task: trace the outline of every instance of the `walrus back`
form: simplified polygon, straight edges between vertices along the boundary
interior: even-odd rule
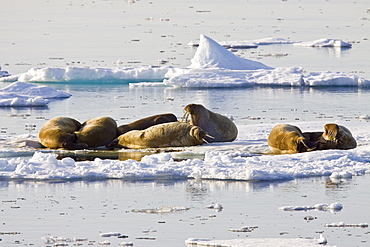
[[[303,135],[301,130],[296,126],[291,125],[287,124],[279,124],[272,129],[268,137],[268,145],[270,149],[273,154],[292,154],[300,152],[299,143],[306,138]]]
[[[78,130],[82,125],[76,120],[71,118],[65,117],[56,117],[47,121],[41,129],[38,136],[39,141],[43,146],[54,149],[59,148],[64,148],[63,144],[67,142],[74,142],[75,138],[74,131]]]
[[[195,133],[194,127],[201,130],[199,127],[190,125],[186,123],[174,122],[170,123],[166,123],[155,125],[144,130],[133,130],[126,133],[118,137],[119,145],[123,147],[135,149],[146,148],[178,147],[187,146],[199,145],[203,144],[203,140],[196,139],[207,134],[205,132],[201,133]]]
[[[75,133],[77,137],[77,141],[80,143],[86,143],[90,148],[107,145],[110,142],[117,137],[117,124],[115,120],[109,117],[99,117],[88,120],[82,124],[81,128],[77,131]]]
[[[122,125],[118,127],[118,135],[120,135],[132,130],[143,130],[152,126],[164,123],[171,122],[177,122],[177,118],[174,114],[170,113],[166,113],[168,114],[160,114],[151,116],[141,119],[140,119],[129,124]]]

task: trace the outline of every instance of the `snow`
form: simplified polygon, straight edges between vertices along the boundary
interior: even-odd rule
[[[131,180],[156,179],[164,178],[175,179],[179,178],[183,179],[192,178],[198,179],[239,180],[251,181],[264,180],[291,180],[297,178],[317,176],[330,176],[334,174],[345,174],[344,179],[349,179],[353,176],[360,176],[370,173],[369,163],[370,159],[370,134],[370,127],[367,122],[347,124],[358,143],[358,147],[350,150],[328,150],[294,154],[280,155],[266,155],[268,150],[267,141],[267,136],[272,126],[268,125],[248,125],[238,126],[239,136],[233,143],[214,143],[193,147],[188,147],[173,153],[166,152],[145,156],[139,161],[129,159],[124,161],[95,158],[93,161],[76,161],[70,158],[57,159],[57,154],[37,149],[31,158],[0,158],[0,177],[7,178],[17,178],[42,180],[47,179],[110,178],[115,178]],[[299,125],[303,128],[316,125],[318,129],[325,123],[318,122],[312,123],[306,122]],[[0,153],[6,153],[10,157],[9,152],[19,151],[19,148],[15,149],[2,149]],[[9,144],[11,138],[1,134],[0,138]],[[181,156],[182,152],[187,160],[176,161],[176,157]],[[322,206],[335,209],[341,206],[336,204]],[[87,152],[83,150],[75,152],[77,154]]]
[[[0,90],[0,107],[16,107],[33,106],[31,107],[40,106],[45,106],[49,103],[48,99],[63,98],[67,98],[71,96],[71,94],[62,91],[56,90],[50,87],[32,84],[32,83],[19,82],[15,82],[1,89]]]
[[[250,238],[222,240],[215,240],[200,238],[190,238],[185,241],[187,246],[207,246],[212,247],[210,246],[219,247],[253,247],[257,246],[272,247],[281,247],[285,246],[296,247],[315,247],[320,246],[317,239],[292,238]],[[324,246],[330,247],[330,245],[326,245]]]
[[[340,47],[349,48],[353,46],[351,44],[338,39],[332,39],[322,38],[324,39],[320,39],[312,41],[306,42],[302,42],[294,43],[293,45],[297,46],[314,47]]]
[[[18,75],[9,76],[0,78],[0,81],[7,82],[21,81],[22,82],[74,82],[93,81],[101,83],[107,82],[128,83],[133,87],[156,87],[165,86],[178,88],[191,87],[203,88],[218,87],[242,87],[259,85],[290,86],[296,87],[301,86],[309,87],[330,86],[370,87],[370,80],[354,75],[342,72],[332,72],[328,71],[318,72],[311,72],[305,75],[305,69],[301,67],[283,67],[273,68],[260,62],[254,61],[237,56],[209,37],[200,34],[200,41],[195,54],[189,66],[185,68],[161,67],[140,67],[90,68],[86,67],[82,68],[75,67],[57,68],[45,67],[47,68],[33,68],[26,72]],[[310,42],[294,43],[296,45],[318,47],[350,47],[351,45],[340,40],[334,39],[322,39]],[[290,44],[294,42],[292,41],[276,38],[267,38],[253,41],[257,44]],[[239,44],[235,43],[229,46],[236,46]],[[239,43],[240,46],[244,44]]]

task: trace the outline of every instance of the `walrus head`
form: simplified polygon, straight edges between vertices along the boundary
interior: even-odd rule
[[[338,136],[339,126],[336,124],[326,124],[324,127],[324,134],[323,132],[322,136],[326,141],[330,141],[337,142],[338,140]]]
[[[201,129],[201,128],[197,126],[193,126],[190,130],[190,136],[194,137],[199,143],[200,144],[206,143],[205,137],[207,136],[207,133]]]
[[[209,113],[207,109],[202,105],[198,104],[188,104],[184,109],[184,115],[182,118],[182,122],[189,122],[189,114],[191,118],[190,120],[190,124],[195,125],[199,125],[199,123],[198,122],[202,120],[200,119],[208,119],[209,117]]]
[[[88,147],[89,146],[85,143],[78,143],[77,141],[77,137],[76,133],[71,133],[73,134],[68,134],[68,138],[66,138],[66,140],[62,142],[62,147],[69,150],[78,150],[87,149]]]

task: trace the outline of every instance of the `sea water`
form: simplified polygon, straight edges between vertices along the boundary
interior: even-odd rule
[[[368,174],[335,183],[327,182],[327,177],[297,179],[278,182],[214,181],[191,180],[171,181],[139,181],[131,182],[119,180],[42,182],[38,181],[1,180],[1,212],[2,218],[0,246],[27,245],[42,246],[43,238],[60,237],[89,239],[79,242],[65,242],[71,246],[81,242],[85,246],[109,241],[113,247],[124,241],[132,241],[135,246],[183,246],[186,239],[192,237],[217,239],[283,237],[317,238],[322,230],[330,245],[347,246],[367,246],[369,239],[368,228],[324,228],[325,224],[342,221],[351,224],[366,223],[368,218]],[[351,73],[370,79],[368,37],[369,24],[369,1],[358,2],[313,0],[306,3],[299,1],[213,1],[212,5],[206,1],[31,1],[5,1],[0,2],[1,17],[0,66],[12,74],[24,73],[32,67],[65,66],[115,67],[120,59],[120,66],[147,66],[158,65],[158,61],[167,61],[166,66],[187,67],[196,50],[186,44],[195,40],[203,33],[217,40],[250,40],[268,37],[281,37],[297,41],[309,41],[328,37],[350,41],[353,45],[351,49],[333,48],[310,48],[287,45],[271,45],[234,51],[237,55],[262,62],[273,67],[288,66],[302,66],[307,72],[331,70]],[[369,89],[359,88],[322,88],[254,87],[225,89],[130,88],[126,83],[50,83],[45,85],[72,93],[72,98],[53,101],[45,108],[0,108],[1,131],[3,135],[37,134],[45,120],[57,116],[71,116],[82,121],[100,115],[113,116],[121,125],[157,113],[172,112],[181,118],[185,104],[196,102],[209,106],[211,110],[233,117],[237,125],[292,123],[299,124],[309,121],[353,123],[364,122],[357,117],[368,114]],[[317,203],[336,203],[344,204],[340,212],[314,211],[285,212],[277,208],[284,206],[311,206]],[[154,209],[161,206],[190,208],[166,214],[134,213],[135,209]],[[249,233],[236,233],[228,230],[252,225],[259,227]],[[129,239],[103,238],[100,233],[119,232]],[[205,208],[212,203],[220,203],[224,207],[221,213]],[[314,220],[305,220],[305,216],[312,216]],[[1,88],[9,84],[2,81]]]

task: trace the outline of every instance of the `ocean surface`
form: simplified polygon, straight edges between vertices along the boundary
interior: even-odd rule
[[[369,166],[370,156],[369,107],[370,91],[369,87],[332,85],[319,87],[268,85],[234,87],[227,84],[220,88],[177,88],[165,86],[136,86],[129,83],[163,81],[154,78],[138,79],[132,78],[125,80],[105,80],[37,81],[33,83],[70,93],[71,98],[53,99],[44,107],[0,107],[0,217],[0,246],[52,246],[57,243],[72,246],[108,245],[117,246],[123,242],[131,242],[135,246],[184,246],[187,238],[208,238],[214,240],[282,238],[318,238],[322,232],[330,246],[369,246],[369,228],[355,225],[369,222]],[[187,44],[198,41],[201,34],[206,35],[214,40],[239,42],[267,38],[281,38],[297,42],[308,42],[324,38],[342,40],[351,44],[352,48],[336,47],[303,47],[290,44],[270,44],[247,49],[231,49],[233,54],[274,67],[302,67],[304,75],[322,71],[342,72],[370,80],[369,55],[370,1],[289,0],[285,1],[254,0],[248,1],[179,1],[157,0],[150,1],[80,0],[67,1],[25,0],[1,0],[0,5],[0,68],[12,75],[26,73],[33,68],[104,68],[111,70],[122,68],[148,68],[162,66],[187,68],[198,48]],[[202,104],[211,110],[233,118],[240,131],[237,141],[227,144],[214,144],[169,152],[174,162],[166,155],[148,156],[142,161],[133,162],[115,159],[104,159],[79,163],[64,158],[64,163],[47,152],[36,153],[34,148],[17,147],[14,142],[27,139],[34,140],[46,120],[58,116],[69,116],[82,121],[99,116],[111,116],[121,125],[150,115],[171,112],[181,119],[184,107],[191,103]],[[330,151],[275,157],[260,156],[267,148],[267,135],[273,126],[280,123],[292,123],[308,130],[321,131],[323,124],[333,122],[349,127],[358,143],[358,148],[347,151]],[[320,204],[340,203],[344,208],[340,210],[306,210],[284,211],[278,208],[286,206],[312,206]],[[116,172],[118,166],[131,168],[133,176]],[[102,233],[119,233],[129,238],[103,237]],[[325,227],[325,225],[340,222],[356,226]],[[220,212],[205,207],[218,203],[224,208]],[[231,231],[245,226],[252,227],[249,232]],[[68,164],[86,168],[82,171],[72,170]],[[0,81],[0,89],[7,86],[12,82]]]

